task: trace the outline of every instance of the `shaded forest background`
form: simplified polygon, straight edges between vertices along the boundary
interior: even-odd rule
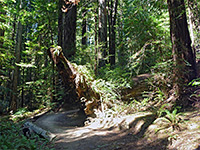
[[[157,148],[165,147],[174,141],[173,148],[181,145],[199,147],[199,113],[200,101],[199,97],[200,55],[200,4],[199,0],[96,0],[14,0],[0,0],[0,149],[49,149],[49,141],[28,135],[29,128],[24,128],[24,121],[28,118],[38,119],[38,114],[44,114],[50,112],[58,112],[64,110],[84,110],[80,120],[85,120],[85,125],[94,121],[102,123],[99,127],[113,126],[125,123],[125,128],[128,132],[126,136],[122,135],[115,143],[120,144],[122,137],[125,142],[120,148],[134,148],[140,140],[147,140],[141,144],[148,149],[152,149],[151,143],[148,148],[148,140],[157,140],[158,131],[162,139],[168,142],[164,144],[158,139]],[[146,136],[147,129],[152,125],[154,126],[151,133],[155,133],[156,137]],[[141,131],[136,134],[131,132],[131,127]],[[186,110],[192,110],[192,114],[187,114]],[[60,119],[61,125],[63,120],[64,113]],[[133,120],[127,123],[126,117]],[[137,114],[144,114],[138,118]],[[105,140],[113,146],[112,142]],[[181,117],[180,112],[185,113]],[[167,132],[165,136],[161,133]],[[61,127],[57,125],[56,129]]]
[[[194,78],[195,80],[189,85],[198,85],[198,71],[196,65],[198,68],[199,52],[200,20],[199,16],[200,4],[197,0],[178,0],[176,4],[174,1],[136,0],[92,0],[72,1],[68,2],[61,0],[55,1],[49,0],[45,2],[42,0],[1,0],[0,13],[1,17],[0,22],[0,113],[6,113],[23,108],[30,110],[47,107],[56,107],[63,103],[71,104],[75,103],[73,98],[70,98],[68,85],[64,85],[54,63],[48,56],[49,48],[60,46],[65,56],[81,74],[85,76],[87,82],[94,91],[100,95],[99,101],[107,104],[102,109],[111,109],[118,112],[123,112],[125,106],[132,111],[138,111],[142,108],[157,103],[179,102],[180,105],[198,102],[198,100],[189,100],[188,96],[195,91],[187,86]],[[142,74],[148,76],[147,86],[137,81],[137,77]],[[133,87],[136,87],[141,92],[133,91]],[[183,99],[187,95],[186,103]]]

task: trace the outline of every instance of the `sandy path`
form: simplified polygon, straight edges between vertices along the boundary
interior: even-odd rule
[[[104,130],[97,124],[93,124],[89,126],[83,126],[83,123],[85,119],[84,115],[78,112],[78,110],[71,110],[73,111],[68,111],[51,114],[45,115],[38,119],[35,123],[36,125],[57,135],[55,142],[55,149],[60,150],[90,150],[109,149],[113,149],[113,145],[115,145],[114,141],[123,135],[118,131],[116,130]]]
[[[85,119],[84,115],[78,112],[78,110],[70,110],[72,111],[67,111],[49,114],[43,116],[38,119],[35,123],[36,125],[57,135],[54,148],[57,150],[147,150],[151,149],[156,150],[169,150],[167,149],[185,150],[194,149],[198,147],[200,138],[199,124],[197,124],[190,130],[184,130],[179,132],[177,131],[175,132],[178,138],[173,140],[172,143],[169,142],[168,137],[164,136],[160,138],[155,137],[151,136],[145,137],[145,133],[146,127],[142,126],[140,134],[134,134],[134,129],[137,127],[135,123],[134,126],[128,130],[124,131],[115,129],[111,130],[105,129],[102,126],[102,124],[94,123],[89,126],[82,126]],[[189,117],[191,120],[191,122],[187,122],[187,124],[192,124],[199,123],[200,118],[199,111],[192,113],[193,117]],[[150,117],[146,116],[145,123],[150,125],[146,119]]]

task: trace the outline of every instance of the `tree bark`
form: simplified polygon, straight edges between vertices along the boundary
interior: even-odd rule
[[[15,66],[13,78],[13,89],[12,87],[13,93],[11,99],[10,109],[14,111],[18,110],[17,109],[19,104],[17,98],[17,88],[19,76],[19,68],[16,64]],[[22,33],[23,27],[21,23],[22,22],[18,22],[18,26],[17,30],[16,41],[15,56],[16,58],[15,63],[20,63],[21,57],[20,57],[22,42]]]
[[[76,50],[76,23],[77,13],[77,9],[76,5],[72,7],[73,8],[68,11],[68,12],[64,14],[63,23],[63,52],[65,56],[65,57],[69,58],[75,54]]]
[[[192,47],[195,52],[200,50],[200,46],[198,45],[200,45],[198,40],[200,37],[200,21],[199,14],[200,16],[200,11],[198,7],[197,2],[196,0],[187,0],[188,4],[188,11],[189,17],[190,31],[192,42]]]
[[[84,9],[83,8],[82,15],[83,18],[82,23],[82,46],[85,47],[86,47],[87,43],[87,39],[86,34],[87,29],[86,22],[87,24],[86,19],[86,15],[87,11]]]
[[[124,43],[126,43],[124,39],[124,29],[123,29],[124,27],[122,19],[123,21],[123,12],[121,11],[119,11],[119,17],[117,17],[118,29],[117,28],[118,34],[118,42],[119,46],[117,55],[118,61],[121,66],[125,66],[127,64],[127,60],[125,56],[126,56],[126,50],[124,46]],[[124,4],[120,2],[119,5],[123,5]]]
[[[188,28],[187,23],[186,13],[184,0],[167,0],[169,12],[170,20],[170,29],[172,45],[172,51],[173,55],[174,65],[175,68],[173,73],[174,75],[174,89],[177,97],[180,97],[184,95],[184,88],[190,81],[196,77],[196,72],[195,63],[196,65],[195,56],[191,46],[191,41]]]
[[[106,4],[106,0],[98,0],[99,4],[99,10],[98,14],[99,20],[99,25],[98,23],[99,30],[98,41],[99,45],[102,45],[100,46],[99,47],[98,54],[100,58],[99,64],[99,68],[100,67],[104,66],[107,62],[106,60],[107,54],[107,13]]]
[[[59,0],[58,7],[59,10],[57,11],[59,12],[58,17],[58,45],[62,47],[65,57],[69,58],[75,54],[76,50],[76,28],[77,10],[77,6],[73,4],[68,4],[66,5],[63,0]],[[69,9],[68,10],[67,12],[62,12],[62,7],[64,6]]]
[[[61,9],[62,9],[63,4],[63,0],[59,0],[58,7],[58,45],[62,47],[63,47],[63,13]]]
[[[95,59],[94,70],[96,76],[98,73],[98,64],[99,60],[98,53],[98,46],[97,48],[98,42],[98,18],[96,14],[95,17],[95,42],[94,40],[95,44],[94,42],[95,48]],[[98,8],[96,8],[95,13],[98,14]]]
[[[110,0],[110,5],[109,7],[109,2],[108,0],[109,15],[108,14],[109,20],[108,18],[109,22],[109,62],[111,65],[111,66],[115,65],[115,51],[116,53],[115,47],[115,43],[116,35],[115,28],[116,22],[117,10],[118,0],[115,0],[115,2],[113,5],[113,0]]]
[[[56,135],[39,127],[36,125],[30,122],[25,122],[27,123],[24,123],[23,131],[25,132],[24,134],[26,135],[26,132],[30,132],[27,134],[30,134],[30,137],[32,133],[36,133],[38,135],[43,137],[49,141],[51,141],[56,138]]]
[[[1,28],[0,29],[0,48],[3,48],[3,39],[5,30]],[[6,14],[4,9],[4,5],[3,2],[0,2],[0,8],[1,10],[0,15],[3,15],[1,14],[5,15]],[[1,18],[0,19],[1,24],[3,22],[5,22],[5,20]]]

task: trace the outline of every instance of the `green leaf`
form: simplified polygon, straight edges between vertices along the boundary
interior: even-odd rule
[[[15,63],[16,65],[21,67],[28,68],[38,68],[36,66],[32,64],[20,63]]]

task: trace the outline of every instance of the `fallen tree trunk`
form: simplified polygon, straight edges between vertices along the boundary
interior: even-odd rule
[[[24,126],[23,130],[25,135],[27,134],[28,131],[28,133],[31,137],[31,133],[33,133],[33,132],[42,137],[50,141],[52,141],[56,136],[57,135],[53,134],[52,133],[41,128],[30,122],[26,122],[25,124],[24,122]]]
[[[48,52],[49,56],[53,61],[56,66],[60,76],[61,76],[66,92],[66,96],[64,104],[65,103],[71,104],[75,102],[77,104],[78,104],[80,109],[84,110],[85,114],[89,116],[95,116],[94,111],[94,109],[97,109],[99,105],[99,101],[100,97],[98,93],[97,93],[93,90],[92,89],[90,85],[88,85],[83,74],[79,73],[75,67],[66,59],[62,51],[61,47],[57,46],[59,47],[54,48],[50,48]]]

